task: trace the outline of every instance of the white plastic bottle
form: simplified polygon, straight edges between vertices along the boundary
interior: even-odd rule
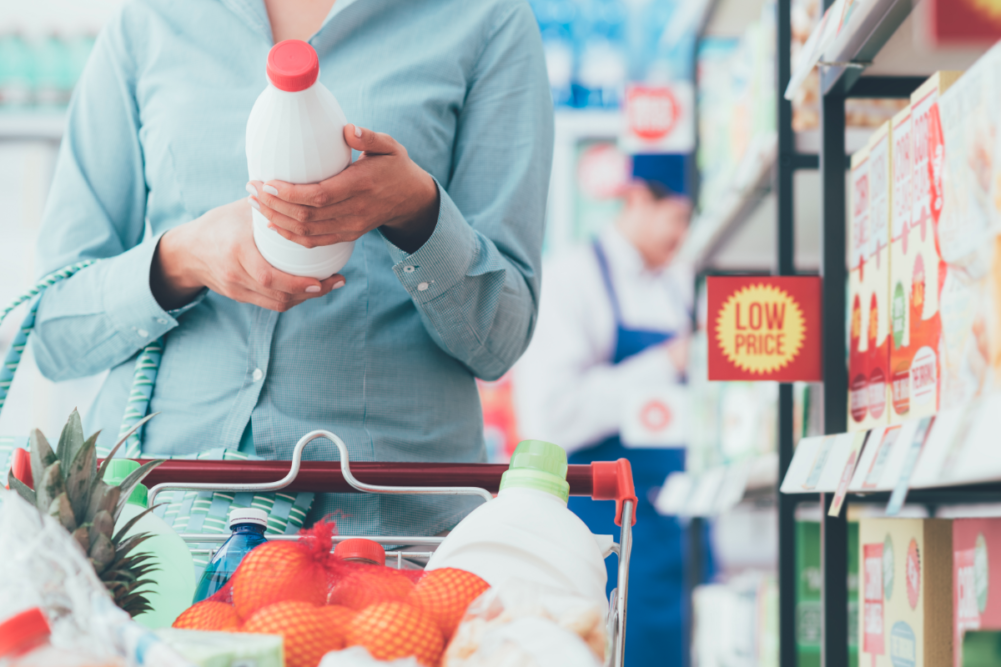
[[[317,53],[308,43],[298,40],[284,40],[270,50],[267,62],[268,86],[255,102],[247,124],[246,147],[250,180],[262,181],[279,180],[295,184],[315,183],[334,176],[350,164],[352,153],[343,138],[343,128],[348,122],[334,95],[318,81],[319,67]],[[268,220],[258,210],[252,210],[255,243],[263,256],[273,267],[289,274],[324,279],[341,270],[350,257],[355,243],[347,242],[307,249],[268,228]]]
[[[512,456],[509,468],[503,475],[497,498],[477,508],[458,524],[434,553],[427,566],[428,570],[452,567],[469,571],[481,577],[492,586],[502,586],[509,580],[518,579],[580,595],[607,608],[606,592],[607,574],[602,553],[595,538],[581,519],[568,509],[569,486],[566,481],[567,460],[565,451],[556,445],[542,441],[528,440],[520,443]]]
[[[179,614],[190,606],[195,587],[194,568],[191,554],[186,544],[171,527],[158,517],[149,512],[135,524],[126,535],[148,533],[152,536],[134,549],[134,553],[151,555],[157,570],[147,576],[156,583],[143,589],[152,609],[136,616],[134,620],[149,629],[170,627]],[[116,532],[133,518],[147,509],[147,488],[140,484],[132,492],[116,523]],[[114,459],[106,472],[104,481],[110,485],[118,485],[140,465],[136,461],[127,459]]]

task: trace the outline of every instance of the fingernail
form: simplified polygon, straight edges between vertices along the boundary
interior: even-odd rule
[[[342,280],[335,283],[334,284],[332,288],[334,290],[342,288],[345,284],[345,281]]]
[[[311,285],[311,286],[306,287],[305,292],[310,293],[317,293],[321,291],[321,287],[316,285]]]
[[[355,136],[359,138],[361,138],[363,133],[362,128],[356,125],[354,131]]]
[[[263,190],[267,193],[277,197],[278,193],[277,189],[272,186],[268,185],[264,185]]]
[[[256,196],[259,194],[257,190],[253,185],[253,184],[248,182],[246,186],[246,191],[250,194],[254,196]]]
[[[249,201],[251,206],[259,211],[260,210],[260,206],[258,201],[253,197],[249,197]]]
[[[267,228],[273,231],[277,231],[277,230],[274,224],[270,223],[268,223]]]

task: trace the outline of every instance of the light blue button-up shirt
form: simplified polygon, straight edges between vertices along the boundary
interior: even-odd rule
[[[37,361],[44,375],[58,381],[111,370],[88,417],[89,429],[103,428],[102,445],[111,443],[124,411],[137,353],[146,343],[166,334],[165,351],[150,407],[159,414],[145,429],[145,454],[185,454],[222,446],[236,449],[249,422],[258,456],[287,460],[297,439],[312,429],[327,428],[343,437],[355,461],[483,461],[482,419],[475,378],[498,378],[527,347],[536,318],[545,204],[552,158],[553,116],[541,42],[531,10],[525,0],[339,0],[311,42],[320,57],[322,83],[337,97],[350,122],[393,135],[440,185],[441,208],[433,236],[410,256],[373,231],[359,239],[346,269],[346,287],[280,314],[210,292],[186,309],[166,313],[151,294],[148,274],[159,234],[246,195],[245,127],[252,105],[266,85],[265,62],[273,40],[263,0],[132,0],[103,31],[75,93],[39,240],[41,274],[90,257],[105,259],[46,292],[38,314],[34,344]],[[342,534],[431,534],[450,527],[478,502],[445,497],[343,495],[318,497],[312,517],[334,514]],[[337,450],[324,440],[306,449],[308,459],[334,460]]]

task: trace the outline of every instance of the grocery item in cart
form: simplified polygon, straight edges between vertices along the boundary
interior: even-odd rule
[[[0,665],[7,667],[100,667],[109,666],[125,663],[89,656],[84,652],[57,648],[51,644],[51,631],[47,618],[40,608],[34,607],[12,617],[0,624]]]
[[[334,556],[349,562],[356,562],[384,566],[386,561],[385,550],[381,544],[371,540],[359,538],[354,538],[340,541],[334,549]]]
[[[267,515],[264,511],[256,509],[236,509],[231,512],[229,526],[232,533],[230,537],[214,555],[205,569],[194,593],[193,601],[197,602],[207,599],[223,588],[233,575],[244,558],[250,551],[266,542],[264,532],[267,526]]]
[[[170,627],[179,614],[189,606],[195,588],[194,571],[190,551],[185,543],[174,530],[147,510],[147,489],[143,484],[136,484],[120,514],[119,521],[123,525],[137,517],[141,517],[124,535],[129,536],[146,534],[150,536],[134,552],[139,555],[147,555],[156,571],[151,583],[144,588],[151,609],[135,616],[135,621],[150,629]],[[105,473],[104,482],[110,486],[119,486],[140,467],[137,461],[126,459],[112,459]]]
[[[513,580],[522,580],[579,595],[606,608],[605,594],[607,575],[601,549],[587,526],[566,507],[569,494],[566,453],[561,447],[544,441],[526,440],[518,445],[502,478],[497,499],[477,508],[458,524],[434,553],[427,566],[428,571],[449,567],[466,570],[479,576],[492,586],[502,586]]]
[[[342,135],[347,120],[337,100],[319,80],[318,56],[312,46],[300,40],[285,40],[272,47],[267,60],[268,86],[255,102],[248,121],[246,133],[246,150],[250,180],[263,181],[279,180],[295,184],[315,183],[334,176],[350,164],[352,154]],[[289,274],[324,279],[343,269],[350,257],[355,242],[336,243],[332,245],[308,248],[286,239],[268,227],[268,220],[256,208],[252,211],[255,242],[263,257],[276,268]]]
[[[198,667],[283,667],[284,662],[282,637],[274,635],[243,635],[224,632],[210,632],[173,629],[159,629],[155,634],[179,654]]]

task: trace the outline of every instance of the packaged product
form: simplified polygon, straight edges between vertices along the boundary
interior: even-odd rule
[[[864,278],[871,232],[869,216],[869,176],[868,147],[854,154],[851,159],[849,225],[849,297],[850,317],[849,340],[849,386],[848,419],[849,430],[864,430],[870,427],[868,379],[870,363],[868,325],[869,306],[865,297]]]
[[[896,667],[903,665],[918,667],[945,667],[953,663],[952,642],[952,526],[948,519],[874,519],[862,518],[859,530],[859,557],[862,576],[859,623],[860,663],[877,667]]]
[[[283,667],[283,641],[280,636],[267,634],[246,635],[229,632],[212,632],[163,628],[154,633],[180,655],[197,667]]]
[[[862,275],[863,307],[867,307],[866,328],[868,355],[868,421],[871,426],[887,424],[889,420],[888,398],[889,394],[889,345],[890,319],[889,296],[890,270],[890,223],[892,203],[891,165],[892,161],[892,127],[889,121],[875,131],[868,144],[869,214],[870,235],[866,251],[865,269]]]
[[[963,665],[964,635],[971,631],[988,630],[1001,631],[1001,587],[996,581],[1001,575],[1001,519],[997,518],[953,519],[953,591],[955,667]],[[991,586],[992,576],[995,580],[995,586]]]
[[[819,517],[812,520],[798,518],[796,524],[796,571],[797,575],[796,632],[798,667],[821,667],[822,606],[821,535]],[[849,667],[858,667],[858,657],[858,554],[859,524],[851,520],[848,525],[848,577]]]
[[[940,408],[964,405],[980,393],[988,379],[990,280],[997,212],[991,200],[993,149],[1001,103],[1001,48],[994,47],[941,96],[939,103],[944,143],[943,186],[944,201],[938,226],[938,240],[946,275],[941,283],[940,306],[942,329],[940,369]]]
[[[934,414],[938,408],[940,367],[939,352],[941,333],[941,319],[939,311],[939,292],[945,276],[944,265],[938,250],[938,226],[944,200],[942,186],[944,145],[938,101],[940,96],[959,78],[962,72],[938,72],[912,94],[909,119],[911,143],[910,168],[910,220],[900,228],[900,237],[894,235],[891,263],[891,286],[894,317],[894,341],[891,357],[894,389],[892,423]],[[906,122],[899,115],[894,121],[894,131]]]

